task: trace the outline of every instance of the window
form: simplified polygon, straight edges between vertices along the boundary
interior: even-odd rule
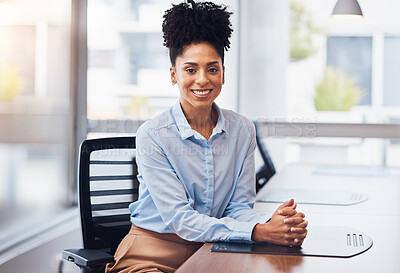
[[[400,79],[398,75],[398,71],[400,71],[400,50],[399,52],[400,44],[400,36],[386,36],[384,39],[384,80],[383,78],[384,89],[383,102],[384,106],[393,107],[400,107]]]
[[[20,95],[34,95],[34,83],[35,85],[34,76],[35,64],[34,60],[35,54],[36,30],[35,26],[0,25],[0,37],[7,38],[7,43],[0,43],[0,63],[3,77],[9,73],[13,74],[13,75],[24,79],[23,87],[19,91]],[[3,97],[3,101],[11,99],[11,95],[6,95],[4,90],[2,93]],[[12,52],[19,52],[19,54],[12,54]]]
[[[298,48],[297,52],[309,52],[302,58],[292,58],[287,67],[286,96],[286,116],[288,121],[299,122],[355,123],[366,124],[386,123],[393,124],[399,123],[400,111],[399,78],[396,73],[400,67],[400,60],[398,50],[400,43],[400,28],[392,9],[400,7],[399,2],[395,1],[387,1],[385,5],[377,5],[375,1],[366,0],[360,3],[365,18],[359,19],[335,19],[330,16],[336,1],[300,0],[291,0],[290,12],[297,14],[292,19],[290,28],[291,42]],[[375,165],[400,166],[400,157],[395,154],[398,149],[398,143],[384,139],[364,139],[361,134],[359,138],[332,138],[286,139],[285,146],[285,162],[300,161],[313,163]],[[346,88],[340,87],[334,92],[328,93],[335,85],[332,81],[324,80],[328,66],[335,69],[336,81],[343,77],[355,79],[351,89],[363,90],[363,95],[360,100],[352,100],[350,109],[344,109],[332,111],[332,108],[319,109],[317,104],[318,100],[339,101],[338,103],[348,103],[351,95],[347,94],[347,99],[338,100],[345,95],[339,93]],[[324,97],[318,97],[318,88],[322,89],[321,84],[327,90]],[[304,28],[298,27],[302,23]]]
[[[27,235],[30,231],[28,227],[37,227],[45,223],[68,205],[68,187],[75,177],[70,171],[71,112],[70,89],[70,35],[71,1],[67,0],[49,1],[38,1],[22,0],[20,1],[0,1],[0,146],[0,255],[10,244],[10,238],[16,239],[18,235]]]
[[[372,62],[372,37],[362,37],[330,36],[327,39],[327,66],[331,66],[356,78],[356,85],[359,86],[365,90],[364,96],[358,104],[363,105],[371,105],[371,84]]]
[[[163,45],[161,28],[163,12],[170,7],[172,1],[104,1],[90,0],[88,6],[88,118],[93,120],[128,119],[145,120],[169,108],[178,99],[178,94],[171,84],[169,76],[169,61],[167,50]]]

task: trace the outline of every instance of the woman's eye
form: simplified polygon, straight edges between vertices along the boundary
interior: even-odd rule
[[[218,72],[218,69],[215,68],[211,68],[210,67],[209,72],[214,73]]]
[[[194,69],[190,68],[185,70],[187,71],[186,72],[190,73],[194,73],[196,71]]]

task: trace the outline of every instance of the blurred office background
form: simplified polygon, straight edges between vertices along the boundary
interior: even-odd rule
[[[163,12],[178,0],[0,0],[0,272],[19,272],[24,265],[18,258],[64,234],[69,234],[67,243],[51,246],[56,249],[79,246],[79,223],[77,219],[76,176],[77,149],[82,139],[103,136],[135,134],[137,125],[169,108],[178,98],[178,90],[170,84],[168,51],[163,46],[161,26]],[[266,142],[278,171],[286,164],[293,162],[386,167],[400,167],[400,141],[394,137],[378,138],[366,138],[362,131],[356,138],[337,137],[345,129],[339,125],[349,123],[361,124],[373,131],[380,124],[400,124],[400,26],[397,13],[400,8],[400,2],[396,0],[359,0],[364,18],[334,18],[330,16],[337,0],[219,0],[214,2],[227,4],[234,13],[232,20],[234,31],[231,48],[226,55],[226,83],[217,101],[221,107],[237,111],[252,119],[273,122],[284,121],[296,124],[301,122],[339,124],[336,137],[314,138],[315,128],[310,128],[309,137],[284,136],[266,137]],[[60,272],[59,256],[53,253],[45,257],[33,255],[37,272]],[[65,228],[59,226],[67,221],[69,225]],[[44,231],[54,232],[43,237]],[[63,272],[78,272],[68,268]]]

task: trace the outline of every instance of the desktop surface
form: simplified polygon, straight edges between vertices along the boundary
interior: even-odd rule
[[[352,228],[370,236],[373,241],[372,247],[363,253],[348,258],[260,254],[211,252],[214,243],[207,243],[175,272],[179,273],[188,272],[194,273],[199,272],[227,272],[231,273],[240,272],[295,272],[299,273],[320,272],[361,272],[365,273],[382,272],[399,272],[400,266],[400,249],[398,245],[400,241],[399,227],[400,223],[400,173],[396,170],[382,172],[382,175],[358,176],[353,172],[349,175],[315,172],[316,166],[292,164],[288,166],[281,172],[275,175],[259,193],[258,196],[272,189],[284,189],[299,188],[313,190],[345,190],[361,192],[369,197],[367,201],[348,206],[305,204],[299,204],[297,210],[304,212],[309,223],[309,231],[318,226],[334,227],[343,226]],[[257,202],[254,209],[263,213],[272,214],[279,204],[271,202]]]

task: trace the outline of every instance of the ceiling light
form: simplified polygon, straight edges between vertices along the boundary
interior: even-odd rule
[[[338,0],[338,1],[335,6],[332,13],[332,16],[344,16],[342,15],[348,16],[352,16],[363,17],[363,14],[361,10],[360,6],[357,1],[358,0]]]

